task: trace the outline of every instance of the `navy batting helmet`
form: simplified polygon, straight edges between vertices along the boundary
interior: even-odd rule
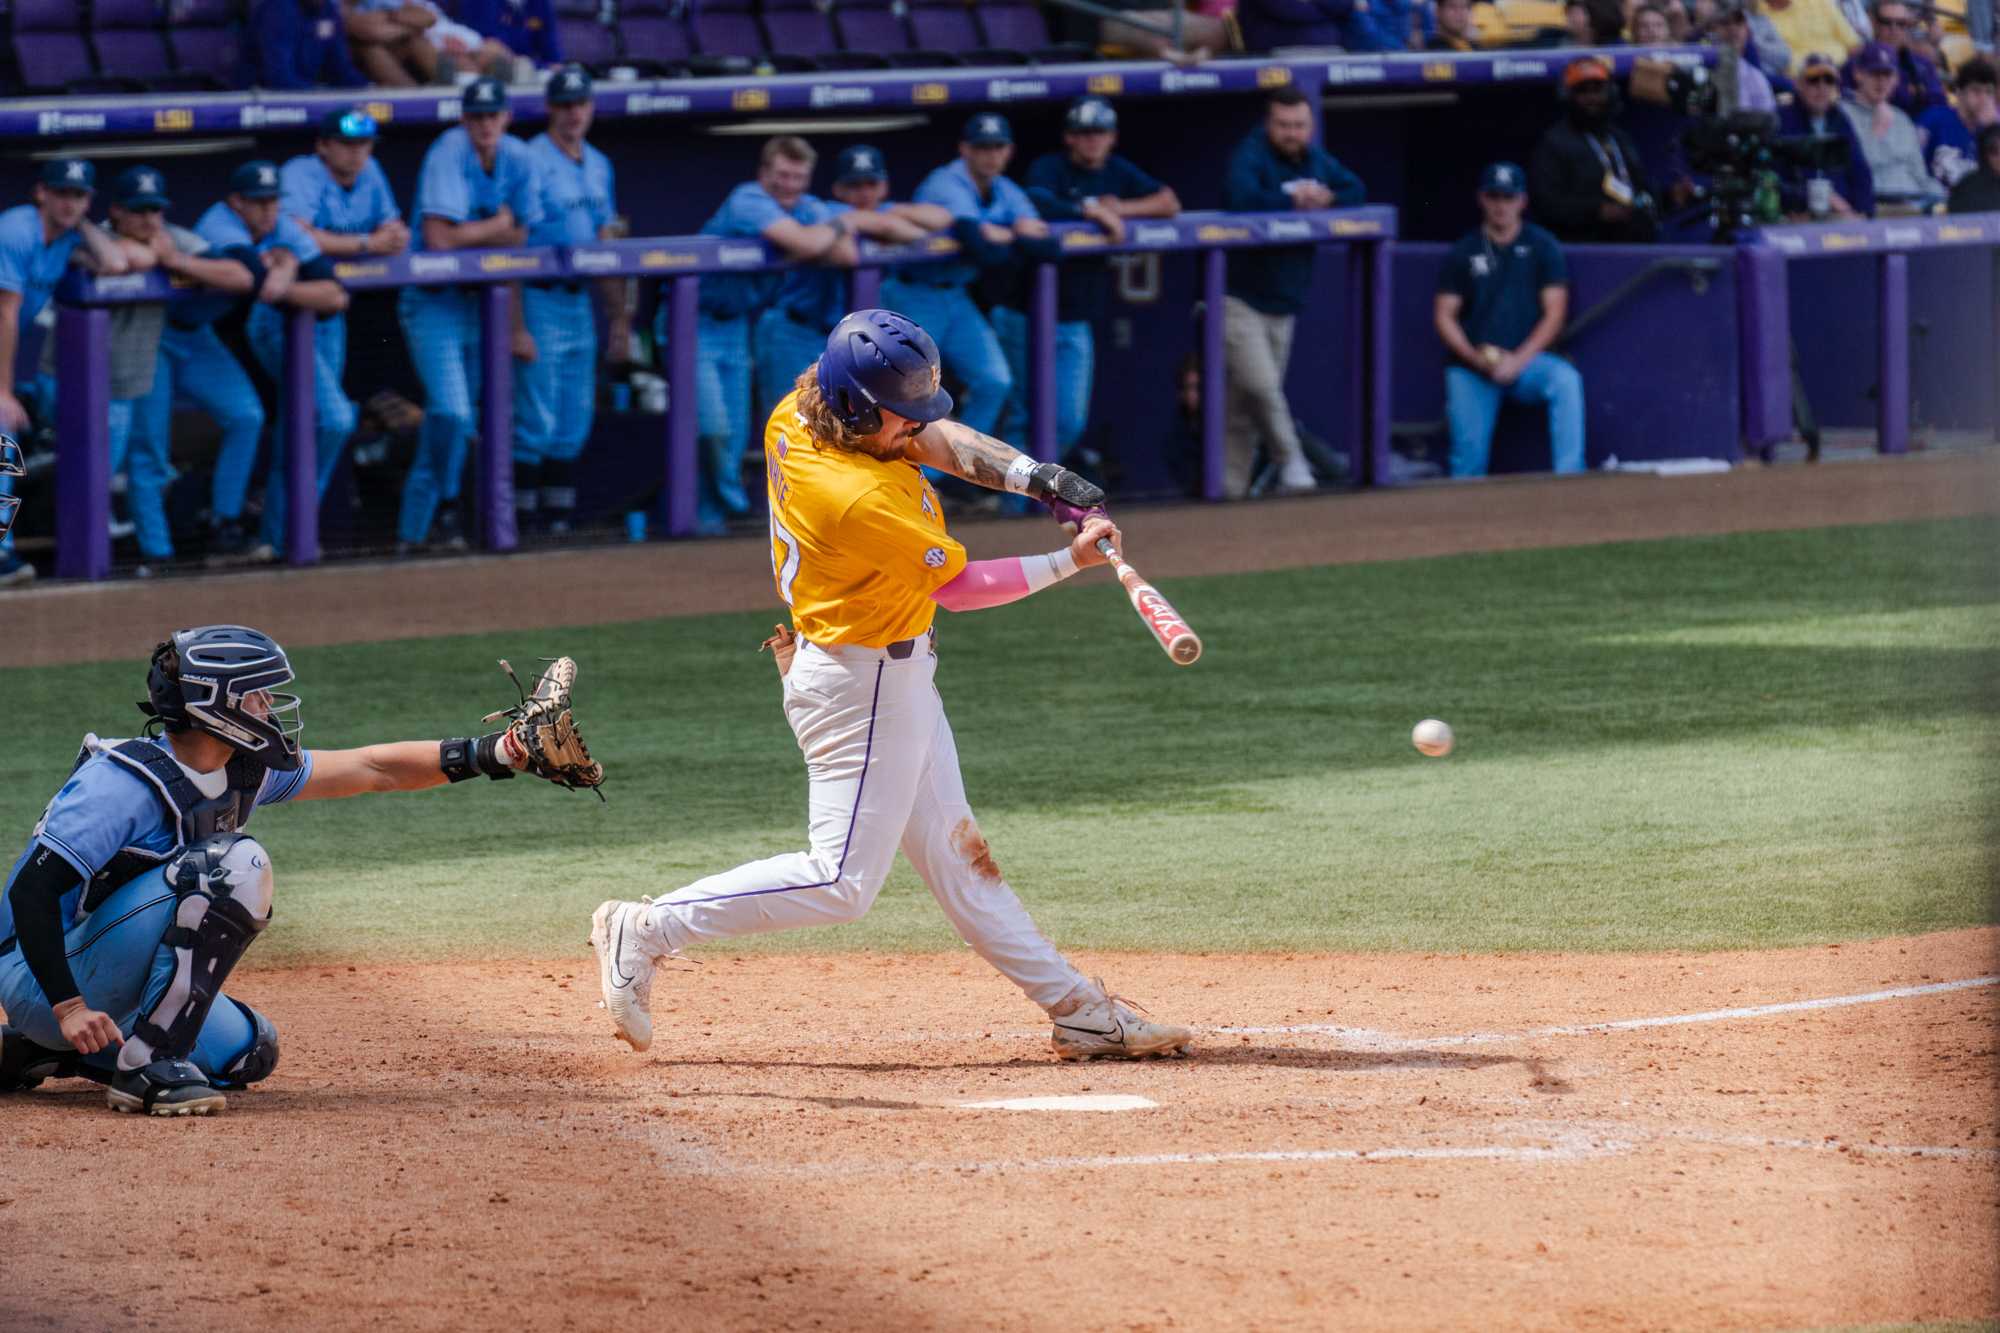
[[[845,427],[857,435],[870,435],[881,428],[883,409],[923,424],[948,416],[954,401],[941,386],[940,355],[933,340],[916,322],[889,310],[870,309],[851,313],[832,329],[817,368],[817,381],[822,396]]]
[[[273,692],[295,678],[284,650],[269,636],[244,626],[216,625],[178,631],[154,650],[148,677],[149,700],[137,706],[175,732],[191,728],[216,737],[273,769],[296,770],[302,762],[298,739],[302,725],[298,696]]]

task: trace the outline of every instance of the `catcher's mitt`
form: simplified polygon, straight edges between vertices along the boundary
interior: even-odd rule
[[[598,789],[605,779],[602,765],[592,759],[571,715],[571,694],[578,669],[573,659],[565,656],[550,660],[531,695],[522,685],[505,658],[499,662],[522,696],[518,706],[488,714],[484,720],[490,722],[503,717],[512,719],[505,734],[526,758],[525,771],[570,789]]]

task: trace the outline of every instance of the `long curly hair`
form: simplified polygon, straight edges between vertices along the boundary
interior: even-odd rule
[[[803,418],[814,447],[826,447],[877,456],[865,443],[865,437],[858,436],[841,421],[818,387],[817,361],[800,373],[795,382],[797,412]]]

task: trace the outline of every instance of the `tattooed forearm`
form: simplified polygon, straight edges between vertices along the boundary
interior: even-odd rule
[[[921,461],[981,486],[1004,491],[1009,468],[1022,452],[999,440],[950,420],[941,420],[928,426],[918,438],[925,447]]]

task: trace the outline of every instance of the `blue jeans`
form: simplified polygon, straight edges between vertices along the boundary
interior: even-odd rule
[[[162,334],[152,393],[142,400],[134,430],[145,432],[150,446],[165,452],[171,437],[172,408],[176,395],[193,400],[214,418],[223,436],[214,469],[211,508],[215,520],[234,520],[241,515],[265,420],[264,408],[246,372],[209,326],[184,331],[169,324]]]
[[[756,382],[757,411],[753,423],[760,428],[767,422],[779,403],[793,388],[799,374],[816,361],[825,349],[828,333],[800,322],[775,306],[758,316],[753,335]]]
[[[147,398],[111,399],[107,408],[110,472],[114,475],[122,469],[128,471],[127,500],[140,550],[145,558],[159,560],[171,559],[174,553],[170,528],[164,508],[165,493],[175,474],[169,461],[166,441],[147,430],[136,429]]]
[[[700,482],[697,500],[698,524],[707,531],[719,530],[724,516],[747,514],[750,503],[741,478],[742,458],[751,434],[751,395],[753,372],[750,316],[721,320],[702,313],[696,319],[695,384]],[[656,339],[664,366],[668,339],[668,307],[663,300],[656,321]]]
[[[345,318],[338,316],[314,323],[314,390],[317,496],[323,497],[358,418],[354,403],[346,396],[342,382],[346,352]],[[280,387],[280,416],[266,485],[261,540],[282,554],[287,536],[288,489],[284,415],[283,317],[275,308],[261,303],[254,307],[246,327],[249,340],[261,367]]]
[[[1492,439],[1502,401],[1547,404],[1553,472],[1574,473],[1585,469],[1583,388],[1580,375],[1568,361],[1544,352],[1531,361],[1514,384],[1505,387],[1468,368],[1452,366],[1446,369],[1446,410],[1451,439],[1449,474],[1454,477],[1484,476],[1489,469]]]
[[[156,1007],[175,971],[175,952],[161,941],[178,901],[165,882],[165,869],[156,869],[134,877],[112,893],[85,921],[71,928],[64,939],[68,961],[87,1005],[108,1015],[129,1035],[140,1014]],[[45,996],[18,948],[0,960],[0,1006],[6,1010],[8,1023],[40,1046],[69,1049]],[[191,1059],[212,1081],[249,1048],[254,1040],[254,1024],[239,1003],[218,995],[201,1029]],[[119,1048],[114,1046],[82,1060],[107,1073],[115,1068]]]
[[[1088,422],[1094,373],[1094,333],[1090,321],[1062,321],[1055,324],[1056,457],[1066,454],[1080,438]],[[1029,450],[1029,400],[1031,373],[1029,362],[1029,318],[1024,312],[998,305],[989,312],[990,321],[1010,367],[1015,385],[997,422],[997,437],[1024,450]]]
[[[926,329],[939,348],[944,369],[962,385],[953,416],[964,425],[990,435],[1013,388],[1014,378],[993,328],[963,286],[941,288],[913,280],[892,277],[883,281],[881,298],[885,307],[907,316]]]

